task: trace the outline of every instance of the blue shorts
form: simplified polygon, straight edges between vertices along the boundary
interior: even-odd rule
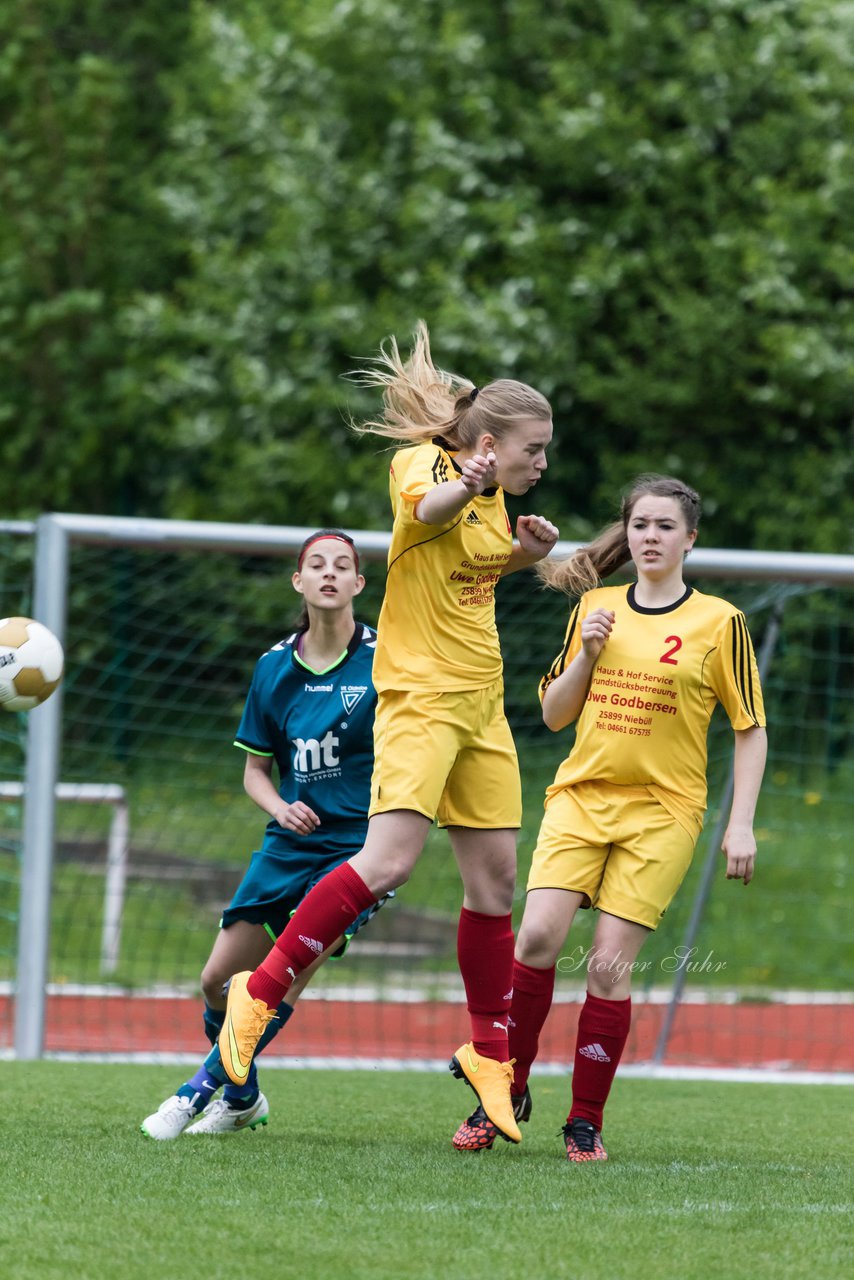
[[[287,838],[267,832],[261,849],[252,853],[250,864],[229,905],[223,912],[220,924],[223,929],[240,920],[263,925],[274,941],[282,933],[290,918],[309,891],[331,871],[357,853],[362,846],[365,831],[359,831],[352,839],[332,838],[324,851],[300,847],[297,842],[300,837]],[[392,893],[363,912],[344,930],[345,943],[333,956],[342,956],[350,940],[376,913]]]

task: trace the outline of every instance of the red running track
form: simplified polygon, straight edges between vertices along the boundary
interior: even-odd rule
[[[822,1071],[854,1071],[854,1005],[744,1003],[740,1004],[685,1004],[677,1013],[666,1061],[669,1066],[744,1067]],[[304,1000],[283,1035],[272,1045],[269,1056],[421,1060],[446,1058],[469,1034],[466,1010],[462,1004]],[[200,999],[70,995],[48,996],[45,1048],[49,1052],[116,1054],[131,1053],[202,1054],[206,1046],[201,1027]],[[572,1058],[579,1005],[555,1004],[541,1038],[540,1063],[566,1063]],[[636,1002],[631,1034],[624,1061],[640,1063],[651,1061],[666,1006]],[[10,996],[0,997],[0,1043],[12,1044],[13,1010]]]

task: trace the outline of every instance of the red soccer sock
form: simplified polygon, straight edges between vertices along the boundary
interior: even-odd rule
[[[459,966],[465,987],[472,1031],[472,1042],[477,1053],[499,1061],[508,1060],[507,1024],[512,992],[513,958],[514,940],[510,913],[503,916],[491,916],[462,908],[459,921],[457,945]]]
[[[551,1007],[555,980],[555,966],[545,969],[534,968],[515,960],[513,974],[513,996],[510,1013],[509,1032],[509,1045],[511,1058],[516,1058],[512,1091],[515,1096],[521,1096],[525,1091],[531,1067],[537,1055],[540,1033]]]
[[[247,981],[247,992],[251,997],[263,1000],[269,1008],[276,1008],[299,973],[315,960],[364,910],[376,903],[377,899],[350,864],[345,862],[328,874],[306,895],[268,955]]]
[[[631,1021],[631,999],[619,1000],[607,1000],[588,993],[579,1018],[572,1081],[572,1105],[568,1119],[583,1118],[592,1122],[598,1129],[602,1128],[604,1107],[628,1037]]]

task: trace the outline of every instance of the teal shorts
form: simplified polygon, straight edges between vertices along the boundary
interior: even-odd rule
[[[263,925],[273,941],[277,939],[308,892],[330,872],[356,854],[362,847],[365,831],[362,827],[352,838],[330,840],[331,847],[322,852],[300,848],[297,837],[290,839],[268,832],[261,849],[253,852],[249,866],[229,905],[223,912],[220,924],[223,929],[240,920]],[[350,940],[377,912],[392,894],[388,894],[362,913],[343,930],[345,943],[333,956],[342,956]]]

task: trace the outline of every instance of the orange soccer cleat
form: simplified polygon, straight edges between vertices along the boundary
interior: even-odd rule
[[[500,1136],[511,1142],[520,1143],[521,1137],[511,1101],[510,1090],[513,1077],[513,1061],[501,1062],[479,1055],[470,1041],[459,1048],[449,1064],[449,1069],[458,1079],[465,1079],[475,1093],[486,1118]]]
[[[223,1067],[230,1080],[237,1085],[244,1085],[248,1077],[256,1047],[269,1023],[277,1015],[261,999],[252,999],[247,990],[247,981],[251,975],[251,971],[244,971],[233,976],[227,985],[227,1007],[224,1023],[218,1037],[218,1042]]]

